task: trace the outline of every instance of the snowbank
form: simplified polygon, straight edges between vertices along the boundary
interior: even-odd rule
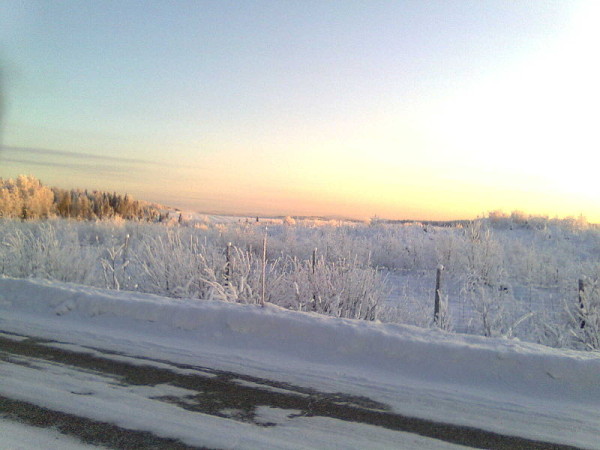
[[[464,335],[451,335],[435,330],[427,330],[408,326],[339,319],[285,310],[271,305],[265,307],[204,301],[176,300],[145,294],[109,291],[48,281],[0,278],[0,310],[56,317],[66,324],[70,321],[100,320],[109,324],[126,318],[135,323],[151,323],[158,329],[187,330],[201,343],[254,352],[265,352],[310,363],[327,364],[360,374],[385,372],[390,376],[449,386],[462,391],[487,392],[507,398],[522,396],[576,405],[600,405],[600,354],[559,350],[513,340],[495,339]]]

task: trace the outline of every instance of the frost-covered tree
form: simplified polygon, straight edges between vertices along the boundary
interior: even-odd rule
[[[0,217],[18,218],[26,220],[50,217],[56,215],[61,217],[85,220],[105,219],[115,217],[119,217],[130,220],[140,220],[157,221],[160,214],[159,210],[151,204],[135,200],[128,194],[124,195],[94,191],[90,192],[77,189],[66,190],[58,188],[47,188],[36,177],[20,175],[17,179],[0,180]]]
[[[16,217],[24,219],[46,218],[50,216],[53,210],[54,196],[53,192],[48,188],[42,185],[39,180],[32,176],[21,175],[16,179],[0,180],[0,216],[5,217]]]

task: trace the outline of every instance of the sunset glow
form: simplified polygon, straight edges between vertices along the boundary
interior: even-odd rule
[[[555,216],[586,216],[590,222],[600,222],[600,184],[597,180],[600,150],[597,121],[600,98],[598,53],[600,8],[596,2],[573,1],[507,2],[384,2],[222,2],[218,1],[148,2],[47,2],[7,0],[0,7],[0,38],[5,108],[0,159],[0,178],[32,173],[48,185],[128,192],[136,197],[196,211],[247,214],[345,216],[364,219],[375,215],[392,219],[465,219],[499,209]]]

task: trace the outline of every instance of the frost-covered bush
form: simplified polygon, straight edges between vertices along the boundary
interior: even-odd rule
[[[79,245],[76,230],[69,226],[65,227],[57,226],[57,222],[51,221],[40,223],[23,223],[4,219],[2,223],[2,233],[0,239],[0,273],[16,277],[29,277],[50,278],[62,281],[70,281],[90,285],[97,274],[95,268],[98,257],[98,249]]]
[[[371,267],[364,267],[358,263],[356,258],[349,261],[341,259],[336,262],[328,262],[322,257],[312,261],[306,260],[302,261],[290,260],[289,280],[292,284],[294,291],[294,297],[289,306],[295,309],[320,313],[339,317],[356,319],[373,320],[377,319],[380,308],[387,295],[388,291],[385,281],[381,274]]]
[[[464,241],[463,236],[457,235],[456,230],[447,230],[442,230],[437,236],[435,243],[436,259],[437,263],[442,265],[447,272],[460,272],[463,263],[462,259],[463,255]]]
[[[393,225],[379,224],[363,229],[363,238],[369,249],[369,254],[374,265],[392,270],[420,270],[436,268],[438,261],[436,245],[438,233],[443,234],[443,230],[436,229],[432,227],[425,227],[419,224],[403,225]]]
[[[578,304],[568,303],[566,308],[569,318],[569,330],[577,346],[593,350],[600,350],[600,280],[597,275],[595,279],[582,280],[582,289],[579,293]]]
[[[490,228],[486,227],[484,222],[478,220],[471,223],[468,227],[464,229],[464,239],[461,254],[463,259],[462,264],[464,268],[464,280],[467,290],[477,289],[483,286],[500,288],[505,280],[505,274],[503,256],[503,249],[495,239]]]
[[[495,336],[500,335],[505,327],[507,291],[503,285],[504,271],[502,249],[498,243],[493,237],[492,232],[481,220],[471,222],[463,231],[460,256],[460,276],[462,280],[462,292],[475,314],[475,327],[482,334],[486,336]]]
[[[512,337],[518,334],[518,328],[521,324],[532,316],[527,310],[522,302],[516,301],[509,290],[482,285],[472,286],[466,293],[466,298],[470,303],[475,314],[473,319],[474,323],[470,324],[479,334],[490,337]]]
[[[199,258],[203,253],[207,259],[209,252],[192,236],[188,239],[176,228],[167,227],[159,232],[149,233],[138,241],[131,251],[132,262],[131,271],[135,287],[144,292],[155,293],[177,298],[187,297],[198,298],[203,296],[207,289],[198,279],[200,269]]]
[[[4,220],[2,224],[0,247],[0,274],[18,277],[39,277],[86,284],[112,289],[134,290],[177,298],[215,299],[232,302],[259,303],[263,300],[263,263],[265,267],[264,301],[299,310],[307,310],[339,317],[373,320],[377,317],[378,308],[386,295],[386,285],[380,273],[357,256],[349,260],[340,257],[332,262],[320,254],[314,265],[307,258],[299,259],[286,253],[286,244],[293,240],[298,246],[291,249],[294,253],[311,255],[309,241],[301,232],[295,237],[289,229],[276,228],[269,238],[268,257],[265,262],[260,254],[265,228],[240,225],[202,229],[145,224],[123,221],[85,223],[62,220],[42,222],[18,222]],[[226,246],[224,238],[235,238],[238,245]],[[329,230],[322,234],[328,239],[339,234]],[[229,247],[229,258],[225,255]]]
[[[290,296],[290,288],[285,279],[286,274],[281,263],[281,258],[266,263],[259,257],[250,251],[236,247],[231,247],[229,251],[229,263],[225,258],[220,264],[209,264],[205,259],[201,258],[202,266],[200,278],[210,289],[206,298],[212,298],[232,302],[258,304],[262,303],[263,297],[263,266],[264,264],[265,282],[264,291],[265,301],[284,306],[285,298]]]

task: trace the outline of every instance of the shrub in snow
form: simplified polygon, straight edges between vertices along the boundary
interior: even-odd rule
[[[284,225],[291,226],[296,225],[296,221],[293,217],[289,216],[286,216],[283,220]]]
[[[480,220],[476,220],[464,229],[464,241],[461,252],[463,259],[465,282],[468,290],[475,289],[481,286],[498,287],[503,283],[505,274],[503,260],[503,252],[501,246],[494,238],[490,229],[485,226],[484,222]]]
[[[517,328],[532,316],[522,303],[516,300],[509,285],[507,273],[505,269],[503,248],[494,236],[483,220],[477,220],[470,223],[464,230],[464,242],[462,246],[463,270],[463,284],[462,293],[475,315],[472,325],[484,336],[500,336],[511,337],[515,335]]]
[[[289,306],[299,310],[312,311],[337,317],[370,320],[377,320],[380,306],[387,295],[387,287],[383,278],[375,269],[359,265],[356,258],[349,261],[343,259],[336,262],[328,262],[321,256],[314,261],[307,260],[303,261],[291,260],[290,280],[294,289],[294,296],[293,301]]]
[[[455,272],[459,272],[462,264],[461,258],[464,241],[453,232],[455,230],[442,230],[437,237],[435,242],[436,260],[439,264],[443,265],[446,271]]]
[[[225,301],[243,303],[260,304],[262,300],[262,258],[258,257],[250,251],[233,246],[230,251],[230,263],[223,259],[222,264],[213,265],[208,263],[201,257],[202,266],[200,278],[210,289],[207,297]],[[281,260],[277,259],[268,263],[266,267],[265,292],[265,301],[280,304],[287,294],[285,274],[281,267]]]
[[[449,306],[449,300],[447,295],[441,295],[440,298],[439,311],[438,315],[437,320],[434,319],[432,325],[445,331],[452,331],[453,328],[451,312]]]
[[[390,284],[395,284],[397,287],[394,297],[385,302],[380,308],[379,319],[385,322],[400,323],[418,326],[426,328],[432,325],[434,310],[434,302],[433,304],[434,293],[433,284],[429,289],[425,289],[423,294],[415,293],[415,287],[409,284],[405,281],[398,281],[397,279]],[[388,279],[394,280],[398,275],[394,273],[388,273]]]
[[[531,342],[535,342],[552,347],[568,347],[573,348],[573,341],[571,333],[569,331],[569,320],[568,315],[565,311],[557,312],[545,310],[533,312],[533,319],[525,320],[523,325],[519,329],[520,333],[519,336],[523,339]]]
[[[569,330],[575,341],[578,346],[592,350],[600,350],[600,287],[599,278],[583,280],[583,289],[579,293],[578,304],[571,303],[567,305],[566,309],[569,316]]]
[[[51,278],[62,281],[69,281],[86,284],[92,283],[96,275],[95,270],[98,252],[93,249],[81,247],[78,242],[76,230],[70,227],[57,226],[57,222],[52,221],[40,223],[24,223],[12,221],[3,221],[3,231],[0,243],[0,273],[11,276],[20,277],[28,277]]]
[[[188,229],[162,227],[157,229],[140,239],[133,260],[135,283],[140,291],[154,293],[176,298],[208,298],[211,288],[201,277],[201,273],[206,270],[206,266],[216,267],[224,264],[224,259],[214,246],[205,245],[198,237],[190,233]]]
[[[128,253],[128,245],[130,236],[127,235],[124,242],[120,245],[114,245],[105,249],[105,254],[101,259],[104,277],[106,283],[106,287],[110,289],[120,290],[122,284],[127,278],[126,269],[129,264]]]
[[[488,286],[480,285],[471,288],[467,291],[466,296],[472,307],[475,313],[474,324],[475,328],[479,330],[479,334],[490,337],[504,336],[505,337],[512,337],[516,335],[517,328],[533,315],[527,311],[522,303],[515,300],[509,290],[495,288]]]

